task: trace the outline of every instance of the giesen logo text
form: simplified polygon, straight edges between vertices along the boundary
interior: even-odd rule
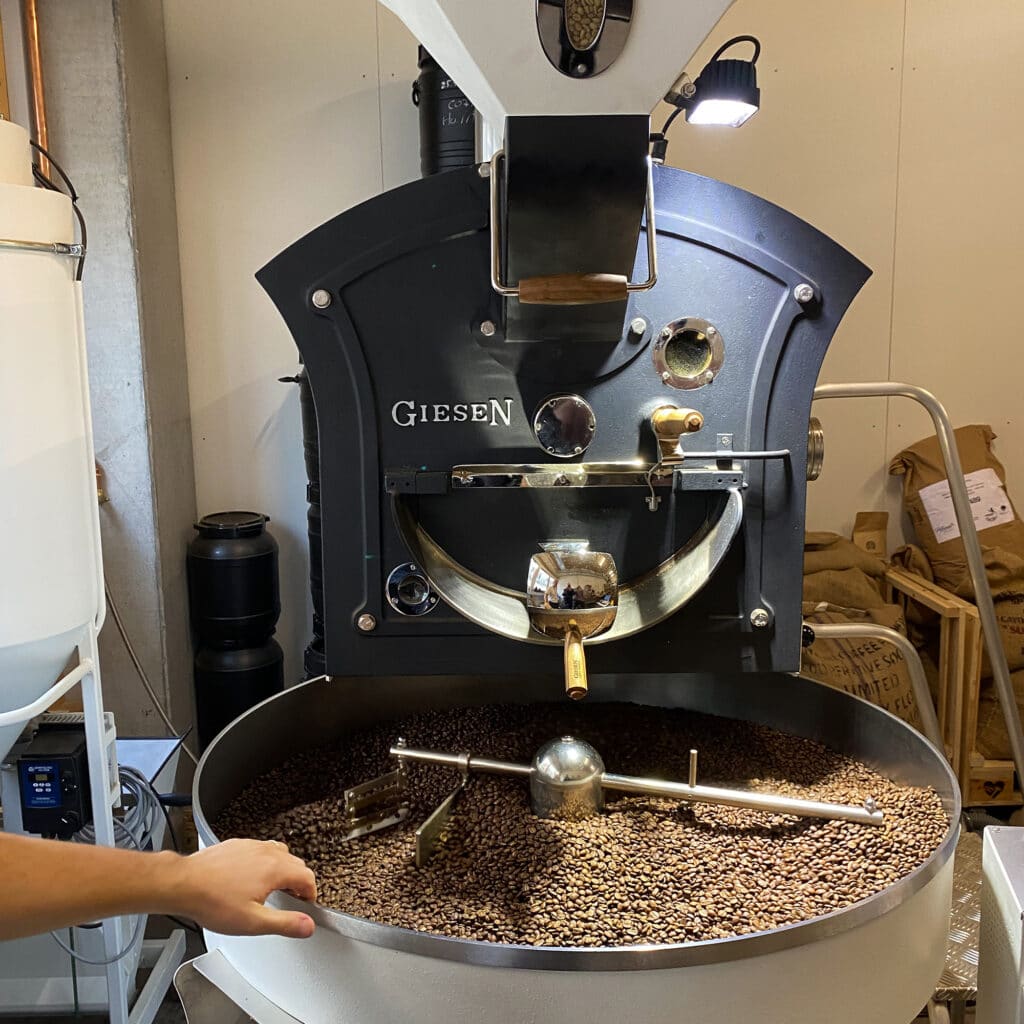
[[[395,402],[391,410],[391,418],[398,427],[412,427],[422,423],[482,423],[493,427],[500,425],[510,428],[513,402],[512,398],[499,399],[491,398],[483,402],[448,404],[424,404],[406,400]]]

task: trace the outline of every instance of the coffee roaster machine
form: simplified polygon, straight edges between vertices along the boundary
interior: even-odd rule
[[[668,90],[685,95],[680,70],[729,5],[729,0],[517,4],[450,0],[385,0],[464,90],[483,122],[478,163],[398,188],[335,217],[287,249],[256,275],[292,331],[308,376],[318,429],[325,675],[261,704],[221,735],[204,756],[195,787],[196,818],[203,843],[218,841],[209,822],[246,783],[287,756],[370,724],[431,708],[509,701],[623,700],[723,714],[823,740],[901,782],[935,787],[951,816],[946,840],[918,870],[873,898],[828,916],[771,932],[688,945],[584,950],[506,946],[407,932],[316,907],[317,933],[309,940],[208,938],[211,954],[183,968],[177,981],[191,1019],[276,1021],[702,1021],[909,1021],[927,1001],[943,960],[959,802],[955,781],[934,745],[872,705],[800,679],[802,547],[807,480],[820,468],[820,432],[809,416],[816,378],[833,333],[870,271],[840,246],[784,210],[739,189],[651,161],[649,112]]]

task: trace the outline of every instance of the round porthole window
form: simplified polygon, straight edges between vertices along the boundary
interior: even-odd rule
[[[392,607],[402,615],[415,616],[427,614],[437,606],[438,596],[421,570],[414,563],[406,563],[396,567],[389,575],[386,585],[388,600]]]
[[[706,320],[688,316],[669,323],[661,331],[653,347],[653,359],[656,372],[665,384],[673,388],[689,390],[704,386],[714,380],[723,365],[725,352],[721,332]]]
[[[592,442],[596,429],[596,420],[593,408],[579,395],[557,395],[543,402],[538,408],[534,417],[534,430],[538,443],[548,454],[558,458],[570,458],[583,454]]]

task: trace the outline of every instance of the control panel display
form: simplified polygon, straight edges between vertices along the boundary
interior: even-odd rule
[[[62,796],[58,766],[52,762],[44,764],[28,762],[20,763],[23,806],[34,808],[50,808],[59,807],[62,802]]]
[[[47,724],[43,723],[33,738],[23,745],[17,759],[17,764],[22,826],[27,833],[67,839],[92,820],[87,751],[83,727],[78,724]]]

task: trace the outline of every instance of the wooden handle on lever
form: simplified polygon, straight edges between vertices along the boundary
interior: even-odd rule
[[[580,305],[624,301],[627,297],[627,277],[620,275],[591,273],[587,274],[560,274],[522,279],[519,284],[519,301],[524,304],[551,305]]]
[[[565,685],[567,695],[574,700],[580,700],[588,694],[588,683],[585,656],[581,633],[575,625],[571,625],[566,634],[564,652]]]

